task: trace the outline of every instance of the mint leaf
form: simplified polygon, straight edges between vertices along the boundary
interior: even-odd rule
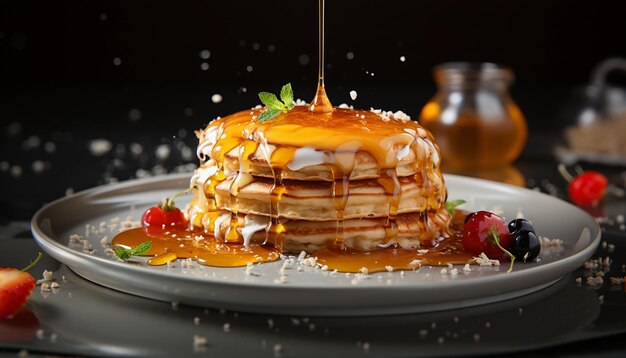
[[[283,112],[282,110],[276,109],[266,109],[266,110],[262,112],[258,119],[258,122],[261,123],[272,119],[279,115],[279,114]]]
[[[293,109],[294,94],[290,82],[282,87],[280,94],[280,97],[285,106],[289,109]]]
[[[147,254],[153,244],[150,242],[144,242],[131,249],[127,249],[121,246],[116,246],[115,250],[115,254],[119,259],[123,261],[127,261],[131,256],[138,256]]]
[[[281,113],[288,111],[294,108],[294,95],[290,82],[281,88],[280,96],[281,100],[279,100],[275,94],[267,92],[260,92],[258,95],[260,100],[267,108],[259,115],[258,122],[261,123],[273,119]]]
[[[131,250],[125,248],[121,246],[117,246],[115,249],[115,253],[118,258],[124,261],[128,260],[132,255],[131,254]]]
[[[279,100],[278,99],[275,94],[267,92],[259,92],[259,97],[262,103],[268,107],[268,109],[273,109],[282,111],[287,109],[285,105]]]
[[[446,205],[446,208],[449,212],[452,218],[454,218],[455,210],[456,207],[466,203],[466,201],[462,199],[458,199],[458,200],[447,201],[445,205]]]
[[[138,245],[134,248],[132,250],[132,255],[140,256],[143,255],[147,254],[150,249],[152,245],[152,243],[148,241],[146,242],[144,242]]]

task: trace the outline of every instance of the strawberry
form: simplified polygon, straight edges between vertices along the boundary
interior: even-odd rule
[[[187,189],[176,194],[170,198],[166,198],[158,205],[151,207],[143,214],[141,222],[144,228],[160,228],[164,226],[168,227],[173,226],[183,227],[187,226],[187,222],[183,214],[180,209],[176,207],[173,200],[180,195],[187,193],[190,189]]]
[[[19,269],[11,268],[0,268],[0,320],[6,319],[12,317],[17,311],[26,301],[35,286],[35,280],[29,273],[20,271]]]
[[[40,253],[36,260],[23,270],[12,268],[0,268],[0,320],[11,318],[20,308],[26,301],[30,295],[36,283],[33,277],[25,271],[33,267],[40,259],[42,255]]]

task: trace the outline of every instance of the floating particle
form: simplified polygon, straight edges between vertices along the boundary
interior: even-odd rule
[[[188,107],[184,109],[184,115],[188,117],[191,117],[193,114],[193,109],[189,107]]]
[[[222,95],[218,94],[213,94],[211,98],[211,100],[212,102],[218,104],[216,103],[221,103],[223,99]],[[251,67],[250,65],[249,67]]]
[[[156,147],[155,154],[158,160],[165,160],[169,158],[171,150],[169,145],[167,144],[162,144]]]
[[[405,62],[406,59],[405,56],[400,56],[400,60],[401,62]]]
[[[253,66],[249,65],[246,67],[246,71],[248,72],[252,72],[253,70]]]
[[[101,156],[109,152],[112,148],[112,142],[106,139],[94,139],[89,142],[88,147],[92,155],[97,156]]]
[[[267,46],[267,48],[269,52],[274,52],[276,49],[275,45],[271,44]]]
[[[205,60],[210,58],[211,54],[209,50],[202,50],[199,52],[199,56],[201,59],[205,59]]]
[[[43,172],[44,171],[46,167],[45,163],[41,160],[35,160],[31,165],[31,170],[35,173],[39,174]]]
[[[106,21],[108,19],[108,15],[105,13],[100,13],[99,17],[101,21]]]
[[[181,156],[184,161],[190,161],[193,159],[194,153],[190,147],[185,147],[181,149]]]
[[[22,131],[22,124],[18,122],[12,122],[6,126],[5,131],[6,135],[10,137],[15,136],[21,133]]]
[[[129,145],[129,149],[132,155],[136,156],[140,155],[143,151],[143,147],[141,144],[137,143],[132,143]]]
[[[18,178],[22,176],[23,172],[21,166],[17,165],[12,165],[9,171],[11,176]]]
[[[120,66],[122,62],[121,58],[117,57],[115,57],[114,59],[113,57],[113,62],[114,66]]]
[[[140,110],[136,108],[131,108],[128,114],[128,118],[133,122],[135,122],[141,119],[141,112]]]
[[[239,93],[247,93],[247,88],[245,87],[240,87],[239,89]]]
[[[346,57],[349,61],[350,60],[354,59],[354,53],[352,52],[347,52]]]
[[[353,90],[351,91],[349,92],[351,93],[349,93],[352,100],[356,100],[357,96],[357,92]]]
[[[253,42],[252,48],[254,51],[255,49],[255,51],[260,49],[260,44],[256,42],[254,44]]]
[[[205,62],[202,62],[200,66],[201,70],[203,71],[207,71],[210,67],[209,63]]]
[[[181,138],[186,138],[187,134],[187,130],[184,128],[180,128],[178,132],[178,136]]]
[[[22,149],[27,150],[38,148],[41,144],[41,140],[40,137],[33,135],[34,136],[29,136],[26,140],[22,142]]]
[[[0,162],[0,169],[1,171],[5,171],[9,170],[10,166],[9,162],[5,161],[1,161],[3,162]]]
[[[298,59],[299,63],[299,64],[304,66],[309,64],[310,60],[309,56],[306,54],[301,54]]]
[[[44,150],[48,153],[53,153],[56,151],[56,147],[55,143],[51,142],[46,142],[44,145]]]

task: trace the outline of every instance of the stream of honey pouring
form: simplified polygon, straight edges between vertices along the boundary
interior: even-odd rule
[[[273,119],[262,123],[256,121],[264,108],[257,108],[240,112],[212,122],[201,136],[198,154],[203,164],[212,163],[212,169],[206,177],[194,176],[191,182],[200,181],[199,193],[193,200],[204,200],[205,214],[190,217],[190,230],[159,228],[152,230],[133,229],[120,234],[113,240],[113,244],[131,248],[145,241],[153,241],[153,247],[147,254],[153,256],[148,263],[152,265],[161,265],[178,258],[192,258],[205,265],[228,267],[277,260],[282,252],[285,229],[280,207],[281,199],[287,191],[284,181],[285,170],[294,159],[297,149],[307,147],[325,153],[325,164],[330,166],[332,175],[331,192],[336,215],[336,232],[334,244],[314,254],[331,269],[355,273],[362,267],[367,267],[369,272],[382,271],[389,265],[397,269],[415,269],[415,259],[427,264],[467,263],[471,257],[463,253],[458,235],[452,235],[445,248],[432,247],[429,255],[419,254],[414,250],[379,249],[374,252],[361,252],[346,248],[344,244],[344,212],[349,196],[350,181],[357,153],[361,151],[369,154],[376,162],[378,169],[378,183],[387,196],[389,208],[385,231],[386,241],[394,240],[398,235],[397,217],[402,191],[396,170],[399,161],[398,148],[412,149],[416,156],[427,147],[438,155],[431,136],[414,122],[380,117],[380,113],[333,107],[326,94],[324,79],[324,0],[319,0],[319,66],[317,90],[314,99],[309,106],[297,106]],[[259,150],[270,168],[273,178],[273,184],[269,193],[270,205],[270,219],[265,231],[265,243],[250,245],[238,234],[239,190],[255,180],[250,173],[251,157]],[[229,190],[228,214],[219,215],[216,199],[216,186],[233,175]],[[415,181],[419,187],[429,188],[431,184],[425,169],[426,160],[415,160]],[[442,185],[437,194],[430,198],[424,207],[417,209],[422,212],[445,201],[446,192]],[[239,167],[235,174],[224,168],[226,157],[236,151]],[[227,219],[228,227],[222,237],[220,227]]]

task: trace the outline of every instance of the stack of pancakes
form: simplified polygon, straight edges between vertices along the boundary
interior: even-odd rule
[[[347,108],[336,108],[330,113],[314,113],[306,106],[297,106],[273,119],[262,123],[257,120],[263,108],[247,110],[214,121],[205,129],[197,132],[199,139],[198,156],[202,162],[192,179],[194,198],[186,210],[191,226],[214,233],[215,239],[247,245],[274,243],[283,251],[298,252],[313,252],[322,248],[340,245],[359,250],[368,250],[395,245],[410,249],[434,245],[439,239],[448,235],[450,216],[445,207],[446,191],[439,165],[439,151],[430,133],[401,113],[354,110]]]

